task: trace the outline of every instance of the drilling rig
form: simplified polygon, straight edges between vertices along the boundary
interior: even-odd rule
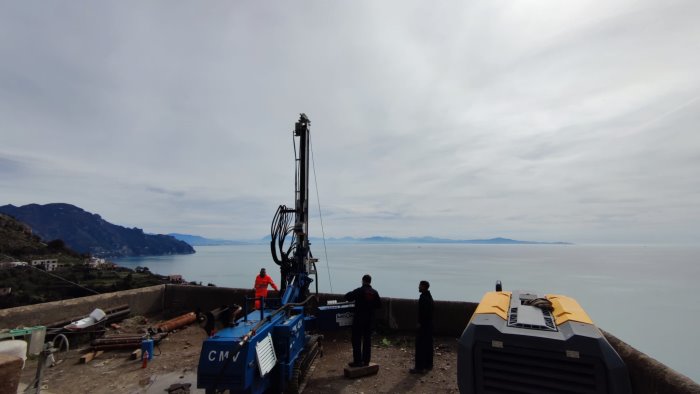
[[[309,333],[317,318],[308,311],[315,303],[316,298],[310,295],[309,287],[316,277],[316,261],[310,253],[308,231],[308,197],[310,134],[310,120],[305,114],[301,114],[293,133],[295,152],[295,204],[292,209],[281,204],[274,216],[271,228],[271,248],[273,260],[280,266],[281,278],[281,299],[247,298],[243,308],[243,316],[207,338],[202,345],[197,375],[197,387],[209,393],[228,391],[232,393],[261,393],[267,391],[297,393],[303,389],[304,378],[311,364],[321,350],[321,335]],[[259,301],[259,310],[248,310],[251,301]]]

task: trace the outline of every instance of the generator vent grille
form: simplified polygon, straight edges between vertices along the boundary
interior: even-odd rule
[[[541,319],[539,316],[535,319],[519,319],[519,307],[511,307],[508,319],[508,326],[511,327],[523,328],[540,330],[551,331],[558,331],[554,322],[554,319],[550,311],[537,308],[530,308],[530,310],[536,310],[538,314],[542,314]]]
[[[597,393],[605,393],[607,389],[605,370],[603,364],[598,359],[583,357],[577,359],[566,357],[566,352],[547,352],[536,349],[517,348],[505,346],[501,348],[493,348],[491,344],[479,343],[475,354],[476,382],[477,393],[543,394],[550,393],[574,394]]]

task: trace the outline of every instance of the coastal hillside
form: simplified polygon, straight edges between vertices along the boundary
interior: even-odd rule
[[[142,229],[122,227],[108,222],[103,219],[97,214],[93,214],[73,205],[61,203],[54,203],[45,205],[31,204],[18,207],[12,205],[0,206],[0,213],[11,216],[29,226],[33,234],[44,240],[52,240],[59,239],[64,241],[66,246],[80,253],[86,253],[96,256],[132,256],[155,255],[184,254],[195,253],[194,249],[187,243],[166,235],[157,235],[145,234]]]
[[[86,255],[82,255],[68,248],[63,241],[59,239],[43,242],[39,236],[33,233],[29,226],[7,215],[0,213],[0,286],[5,292],[0,298],[0,309],[85,296],[96,293],[103,293],[169,283],[168,277],[151,273],[147,268],[135,271],[126,268],[116,267],[108,263],[100,267],[93,267],[85,263],[90,261]],[[33,267],[27,263],[37,259],[56,259],[59,265],[49,273],[44,266]],[[14,265],[18,262],[25,262],[20,265]]]
[[[31,228],[25,224],[18,221],[11,217],[4,214],[0,213],[0,262],[14,260],[16,257],[43,253],[46,249],[46,245],[41,243],[40,238],[32,233]]]
[[[25,261],[35,259],[58,258],[64,263],[78,262],[84,260],[84,256],[66,247],[64,243],[60,240],[53,240],[46,243],[42,242],[39,236],[33,234],[31,228],[25,224],[7,215],[0,213],[0,263],[4,263],[16,261]],[[0,288],[4,284],[0,282]]]

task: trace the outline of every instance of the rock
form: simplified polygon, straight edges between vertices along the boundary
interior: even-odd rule
[[[168,388],[164,390],[170,394],[186,394],[190,393],[190,389],[191,385],[190,383],[175,383],[177,384],[173,384]]]

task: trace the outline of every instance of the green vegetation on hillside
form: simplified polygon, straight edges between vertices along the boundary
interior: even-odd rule
[[[7,215],[0,214],[0,268],[0,289],[11,288],[10,294],[0,295],[0,309],[85,296],[97,293],[104,293],[168,283],[167,277],[155,275],[146,270],[133,271],[127,268],[103,269],[91,268],[84,263],[91,256],[78,253],[66,247],[64,242],[59,239],[45,243],[26,225]],[[1,263],[20,261],[28,263],[38,259],[56,259],[62,267],[53,272],[47,272],[42,269],[29,266],[9,267]]]
[[[59,300],[86,296],[95,294],[92,290],[98,293],[105,293],[162,284],[168,282],[167,278],[149,273],[136,273],[126,268],[120,268],[112,270],[99,270],[90,268],[84,265],[75,265],[49,273],[66,279],[62,280],[40,269],[28,267],[22,267],[0,270],[0,288],[7,287],[13,288],[11,294],[0,297],[0,309]]]
[[[0,213],[0,261],[8,261],[13,257],[45,253],[47,245],[43,244],[38,236],[34,235],[28,226],[6,215]]]

